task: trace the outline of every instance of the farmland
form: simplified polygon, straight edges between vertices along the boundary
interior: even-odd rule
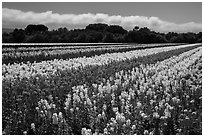
[[[42,135],[51,134],[60,135],[64,134],[103,135],[174,135],[202,134],[202,47],[199,42],[198,44],[149,44],[131,45],[120,44],[116,45],[112,44],[108,45],[87,45],[39,46],[26,47],[9,44],[2,49],[2,126],[3,134],[38,134]]]
[[[31,45],[25,44],[3,44],[2,57],[2,61],[4,64],[13,63],[19,63],[24,62],[24,63],[28,61],[31,62],[39,62],[48,60],[59,59],[67,59],[86,56],[86,57],[90,57],[95,55],[99,55],[107,53],[122,52],[124,52],[139,49],[144,49],[158,47],[182,45],[177,43],[159,44],[138,44],[126,45],[122,44],[114,45],[110,44],[110,45],[103,44],[99,45],[94,44],[88,45],[90,44],[84,45],[86,44],[79,44],[75,45],[75,44],[70,45],[72,44],[58,43],[61,45],[55,44],[53,45],[48,43],[46,48],[44,44],[43,45],[39,44],[29,44]],[[38,47],[33,47],[33,46],[37,46]]]

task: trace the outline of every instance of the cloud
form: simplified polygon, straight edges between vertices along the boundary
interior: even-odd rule
[[[120,25],[126,29],[129,30],[133,29],[136,26],[143,27],[147,27],[155,31],[162,32],[197,32],[202,31],[202,24],[200,23],[190,22],[182,24],[177,24],[172,22],[164,21],[156,17],[134,16],[129,16],[111,15],[100,13],[94,14],[90,13],[80,14],[63,14],[53,13],[52,11],[48,11],[40,13],[32,12],[33,11],[26,12],[19,10],[14,9],[2,8],[2,14],[3,26],[8,26],[8,25],[12,26],[19,25],[24,26],[24,27],[29,24],[37,24],[41,23],[47,25],[52,28],[54,26],[69,26],[73,25],[78,26],[85,26],[92,23],[100,23],[115,24]]]

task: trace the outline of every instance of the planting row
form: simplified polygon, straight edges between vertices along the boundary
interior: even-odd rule
[[[74,46],[62,47],[56,47],[28,48],[3,48],[2,59],[3,64],[14,63],[19,63],[23,62],[25,63],[28,61],[32,63],[33,62],[39,62],[48,60],[59,59],[66,59],[80,57],[87,56],[85,57],[90,57],[95,55],[99,55],[107,53],[121,52],[125,52],[133,50],[149,48],[160,47],[170,46],[171,45],[167,44],[151,44],[143,45],[139,44],[141,45],[119,45],[111,46],[113,45],[105,46],[94,46],[96,47],[88,46],[79,47]],[[171,46],[175,46],[176,46],[176,44],[172,44]]]
[[[113,63],[114,62],[123,61],[132,59],[136,59],[136,58],[154,54],[167,51],[183,48],[188,47],[193,47],[200,46],[200,44],[191,44],[187,45],[176,46],[157,48],[153,48],[141,50],[136,50],[127,52],[119,53],[109,53],[103,54],[99,56],[88,57],[72,58],[74,59],[64,60],[60,59],[60,60],[55,59],[50,61],[44,61],[37,63],[36,62],[32,63],[28,62],[29,63],[9,64],[8,65],[4,64],[2,66],[2,79],[20,79],[24,77],[28,78],[32,76],[39,75],[43,75],[47,76],[55,73],[59,70],[63,71],[64,70],[65,70],[82,69],[86,67],[87,66],[99,66]]]
[[[107,47],[105,48],[110,47],[120,47],[135,46],[142,47],[146,46],[150,47],[161,46],[165,45],[166,46],[171,46],[182,45],[182,43],[167,43],[163,44],[163,43],[161,44],[129,44],[113,45],[92,45],[76,46],[65,46],[57,45],[59,46],[54,46],[46,47],[48,46],[40,47],[17,47],[19,48],[12,47],[8,48],[4,47],[2,50],[3,53],[14,52],[21,52],[30,51],[51,50],[68,49],[74,49],[91,48],[98,48]]]
[[[195,45],[149,55],[142,57],[112,62],[113,63],[100,66],[88,66],[81,70],[72,70],[72,74],[67,70],[57,70],[56,73],[49,77],[38,75],[29,79],[19,79],[19,81],[10,81],[7,79],[3,79],[2,99],[3,123],[3,130],[5,134],[98,134],[189,134],[201,134],[201,115],[202,89],[201,85],[202,77],[202,69],[201,59],[202,51],[200,47],[195,49]]]
[[[196,50],[198,49],[185,53],[177,57],[173,57],[162,62],[148,65],[141,65],[137,68],[133,68],[132,70],[118,72],[113,76],[105,80],[100,84],[93,84],[89,87],[85,85],[74,86],[73,89],[67,96],[65,103],[65,111],[61,112],[63,117],[66,119],[67,123],[71,123],[76,125],[82,134],[147,134],[202,134],[202,110],[201,106],[202,102],[202,84],[201,59],[202,49]],[[78,123],[73,123],[73,119],[77,119]],[[50,111],[48,108],[44,110]],[[74,112],[74,116],[70,114]]]
[[[90,46],[105,45],[115,45],[115,43],[2,43],[2,46],[5,47],[48,47],[63,46],[88,46],[86,45]],[[117,43],[117,45],[122,45],[125,43]]]

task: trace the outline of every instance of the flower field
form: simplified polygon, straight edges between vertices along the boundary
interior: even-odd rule
[[[77,57],[69,59],[59,59],[47,60],[39,62],[24,62],[2,65],[2,127],[3,134],[32,134],[49,135],[54,134],[61,135],[65,134],[100,135],[187,135],[202,135],[202,49],[201,44],[190,44],[188,45],[183,45],[147,48],[143,49],[133,49],[121,52],[115,51],[92,56]],[[122,47],[116,47],[120,49],[133,48],[131,47]]]
[[[80,57],[87,56],[85,57],[90,57],[95,55],[99,55],[107,53],[121,52],[125,52],[140,49],[144,49],[157,47],[174,46],[180,45],[181,44],[173,43],[169,43],[167,44],[150,44],[122,45],[98,45],[82,46],[84,45],[79,46],[75,45],[69,46],[62,45],[60,46],[56,46],[56,47],[49,44],[49,45],[53,47],[29,47],[31,48],[25,47],[4,47],[2,51],[2,60],[3,64],[21,63],[22,62],[26,63],[28,61],[32,63],[34,62],[38,62],[56,59],[67,59]],[[41,45],[37,45],[35,46],[39,46]]]

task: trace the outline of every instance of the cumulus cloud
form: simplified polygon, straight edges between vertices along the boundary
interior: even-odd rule
[[[136,26],[143,27],[147,27],[155,31],[162,32],[197,32],[202,31],[202,24],[200,23],[190,22],[182,24],[177,24],[172,22],[164,21],[156,17],[134,16],[129,16],[111,15],[100,13],[94,14],[90,13],[80,14],[63,14],[53,13],[52,11],[48,11],[40,13],[32,12],[33,11],[26,12],[19,10],[14,9],[2,8],[2,14],[3,26],[13,25],[14,26],[16,24],[20,24],[25,26],[29,24],[37,24],[41,23],[50,26],[48,27],[52,27],[51,24],[55,26],[67,26],[74,25],[85,26],[92,23],[103,23],[120,25],[126,29],[129,30],[133,29]]]

